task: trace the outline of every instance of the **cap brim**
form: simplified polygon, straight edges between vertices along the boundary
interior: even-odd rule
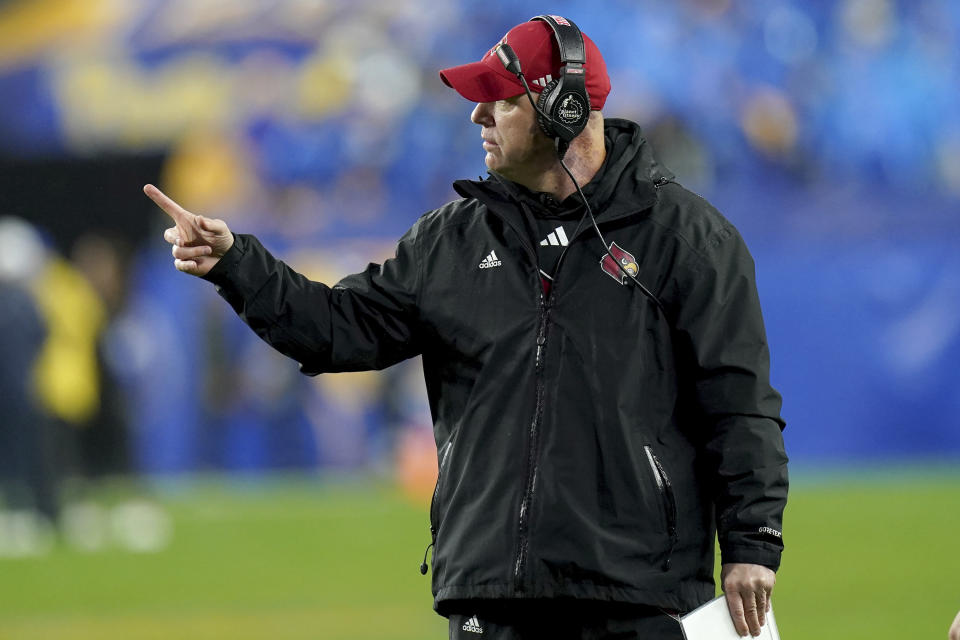
[[[490,102],[509,98],[524,93],[523,85],[512,75],[504,76],[497,73],[488,65],[481,61],[466,64],[441,70],[439,74],[443,82],[455,90],[463,97],[474,102]]]

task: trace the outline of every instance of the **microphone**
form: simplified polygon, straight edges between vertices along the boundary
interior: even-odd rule
[[[503,43],[498,46],[495,50],[496,54],[503,65],[508,71],[518,76],[522,74],[520,62],[518,57],[515,53],[510,45]]]

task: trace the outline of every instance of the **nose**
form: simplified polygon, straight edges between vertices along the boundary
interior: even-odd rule
[[[471,121],[476,124],[483,126],[493,126],[492,110],[493,102],[483,102],[477,104],[471,114]]]

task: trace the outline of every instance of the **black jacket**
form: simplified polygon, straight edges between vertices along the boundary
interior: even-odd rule
[[[484,598],[568,597],[649,604],[686,611],[714,596],[714,532],[718,530],[723,561],[779,566],[787,478],[779,395],[768,383],[768,353],[751,258],[737,230],[707,202],[674,183],[655,161],[637,126],[622,120],[607,120],[608,161],[590,196],[604,237],[636,262],[638,277],[662,304],[662,310],[633,284],[604,269],[604,248],[588,223],[571,239],[549,295],[544,297],[534,251],[516,199],[495,180],[455,183],[461,198],[423,216],[399,241],[395,257],[329,287],[304,278],[270,255],[252,236],[241,236],[208,276],[220,293],[263,339],[300,363],[305,374],[382,368],[422,353],[441,471],[429,514],[434,538],[433,588],[437,610],[446,613],[456,600]]]

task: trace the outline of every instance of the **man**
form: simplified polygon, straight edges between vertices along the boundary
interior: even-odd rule
[[[787,485],[779,396],[769,385],[767,348],[750,256],[735,228],[706,202],[682,188],[656,161],[636,124],[602,117],[600,112],[611,86],[597,46],[562,17],[544,16],[513,28],[481,61],[441,71],[442,80],[476,104],[470,119],[480,127],[490,179],[454,183],[461,198],[426,214],[399,240],[395,257],[329,287],[309,281],[272,257],[252,236],[232,235],[223,222],[189,214],[150,185],[144,189],[177,223],[165,232],[179,270],[208,279],[260,337],[299,362],[305,374],[382,368],[422,353],[439,459],[439,478],[430,508],[435,609],[450,619],[450,638],[682,638],[676,617],[713,598],[714,535],[719,531],[723,586],[737,631],[757,635],[767,610],[782,547],[780,530]],[[524,86],[527,78],[545,95],[538,114]]]

